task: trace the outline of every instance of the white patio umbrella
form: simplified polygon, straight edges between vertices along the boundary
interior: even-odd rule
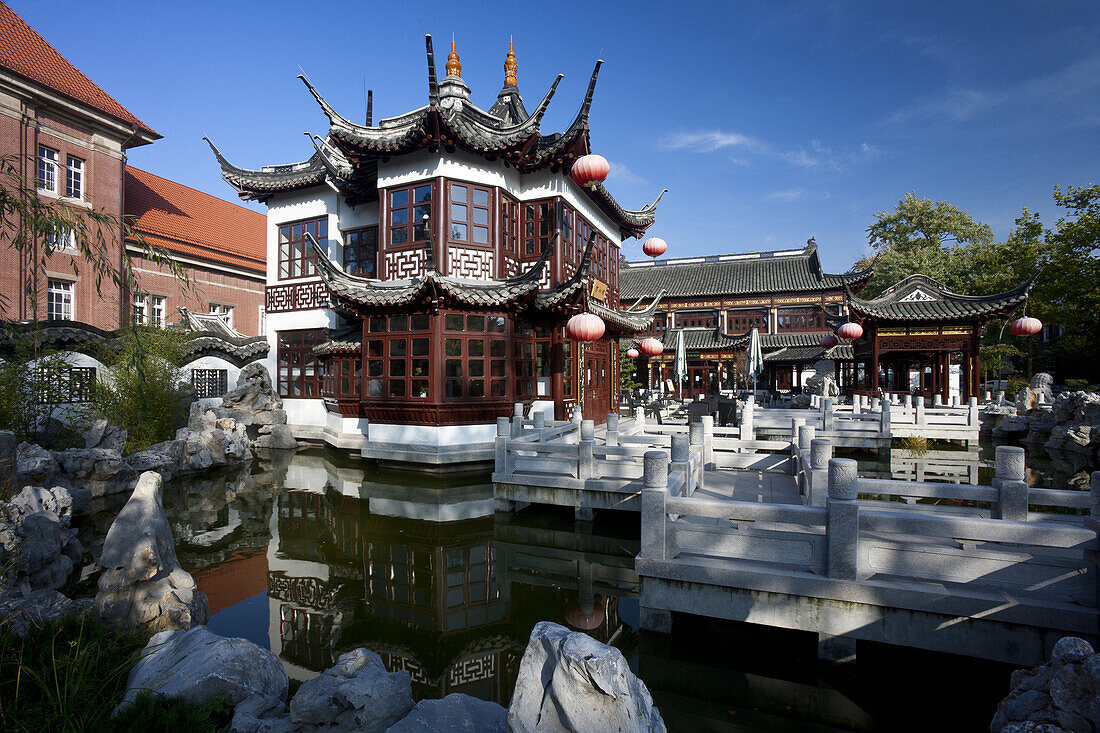
[[[681,329],[677,335],[676,349],[674,363],[674,375],[678,385],[680,385],[680,396],[682,400],[682,383],[687,377],[687,368],[686,351],[683,330]]]
[[[754,327],[750,333],[746,364],[746,371],[751,375],[753,382],[753,393],[755,397],[756,383],[758,375],[763,371],[764,366],[758,330]]]

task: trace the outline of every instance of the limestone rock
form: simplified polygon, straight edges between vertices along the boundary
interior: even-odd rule
[[[7,567],[0,580],[0,584],[9,589],[27,592],[39,590],[61,590],[73,580],[75,571],[80,570],[83,550],[70,525],[73,501],[70,493],[62,487],[47,490],[40,487],[25,487],[11,502],[0,504],[0,565]]]
[[[128,437],[128,432],[117,426],[111,424],[105,419],[97,419],[92,422],[85,435],[85,449],[100,448],[114,450],[120,453],[124,452]]]
[[[1018,671],[1012,675],[1013,690],[1000,704],[990,727],[991,733],[1010,733],[1014,731],[1069,731],[1087,733],[1100,729],[1100,658],[1086,641],[1073,637],[1065,637],[1056,644],[1049,662],[1029,671]]]
[[[231,723],[226,733],[289,733],[301,730],[291,722],[284,701],[267,694],[256,693],[236,705]]]
[[[350,730],[381,733],[407,715],[413,707],[410,675],[406,670],[391,674],[387,672],[381,659],[375,652],[359,648],[341,655],[334,666],[314,678],[303,683],[290,703],[290,720],[301,727],[303,731]]]
[[[507,719],[510,730],[520,733],[533,733],[537,731],[666,731],[665,725],[644,683],[633,674],[619,649],[599,643],[586,635],[550,622],[540,622],[534,628],[522,659]]]
[[[287,697],[288,677],[277,657],[270,651],[244,639],[219,637],[204,626],[197,626],[187,631],[169,630],[155,634],[143,650],[141,659],[130,672],[122,705],[129,703],[141,692],[146,691],[196,704],[202,703],[224,694],[234,705],[257,694],[273,697],[280,703]]]
[[[55,590],[42,589],[26,593],[0,592],[0,627],[21,638],[33,629],[41,628],[45,624],[61,621],[65,617],[83,615],[91,609],[91,599],[70,599]]]
[[[57,461],[49,451],[35,444],[24,442],[18,445],[16,459],[16,487],[21,487],[29,484],[42,485],[49,484],[59,469]]]
[[[281,409],[282,405],[281,401],[273,389],[270,376],[266,368],[260,362],[254,362],[245,366],[239,374],[236,389],[227,393],[222,399],[222,406],[228,408],[241,408],[252,413],[264,411]]]
[[[495,703],[481,700],[461,693],[452,693],[444,698],[435,700],[420,700],[409,714],[387,730],[387,733],[505,733],[507,729],[507,709]]]
[[[142,474],[131,496],[112,524],[104,541],[100,562],[104,569],[99,581],[94,607],[104,624],[113,628],[132,628],[154,632],[172,629],[187,629],[206,622],[208,611],[206,595],[198,591],[192,576],[179,566],[170,526],[164,514],[161,493],[162,480],[159,474],[150,471]]]
[[[262,425],[259,430],[259,436],[254,442],[257,448],[262,448],[274,450],[293,450],[297,448],[297,444],[288,426],[284,425]]]

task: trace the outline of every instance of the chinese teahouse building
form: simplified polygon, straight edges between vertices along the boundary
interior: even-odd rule
[[[839,362],[852,360],[852,347],[846,342],[825,350],[820,340],[833,333],[836,320],[844,315],[849,292],[860,292],[873,274],[871,269],[839,275],[824,272],[816,245],[811,239],[805,248],[636,262],[629,262],[620,275],[620,295],[624,301],[666,291],[648,333],[664,341],[664,353],[649,360],[649,385],[657,388],[673,378],[673,363],[679,338],[683,334],[688,373],[682,392],[688,396],[734,389],[735,374],[743,370],[748,331],[755,327],[760,335],[766,370],[757,385],[762,389],[789,391],[802,387],[816,361],[829,358]],[[843,379],[845,372],[838,366],[838,375]]]
[[[372,122],[370,102],[364,125],[341,116],[303,76],[331,125],[325,138],[312,138],[316,152],[304,163],[247,170],[232,165],[214,148],[225,178],[243,198],[265,202],[268,208],[266,335],[272,347],[268,362],[296,435],[360,451],[365,457],[439,465],[491,459],[496,417],[508,415],[517,401],[561,420],[579,403],[586,418],[601,421],[612,407],[617,376],[616,341],[649,326],[654,309],[621,310],[619,292],[619,250],[624,238],[640,237],[653,222],[656,203],[637,211],[624,209],[601,184],[581,188],[569,175],[574,161],[590,152],[588,118],[600,64],[596,64],[578,113],[564,133],[543,134],[539,127],[561,76],[529,113],[518,87],[516,58],[509,48],[503,86],[487,111],[473,104],[453,43],[443,80],[438,80],[430,35],[427,45],[427,105],[399,116]],[[607,326],[603,338],[583,346],[564,337],[563,325],[580,311],[598,314]]]
[[[903,279],[873,299],[863,300],[853,296],[848,299],[849,315],[864,326],[863,337],[854,342],[854,357],[859,367],[852,391],[874,394],[885,392],[911,393],[929,397],[940,394],[945,404],[953,394],[964,401],[980,393],[979,345],[985,324],[992,319],[1004,318],[1024,303],[1035,280],[1034,276],[1010,291],[986,296],[971,296],[955,293],[928,276],[916,274]],[[952,378],[952,360],[959,366],[957,379]]]

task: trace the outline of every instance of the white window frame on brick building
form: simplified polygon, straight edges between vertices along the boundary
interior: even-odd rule
[[[233,326],[233,314],[234,306],[230,305],[211,302],[208,308],[208,313],[218,315],[225,324],[232,329]]]
[[[47,320],[74,320],[75,314],[74,281],[57,278],[49,278],[47,286]]]
[[[62,227],[49,232],[45,236],[45,242],[52,252],[67,251],[72,251],[76,249],[75,240],[75,234],[73,230],[66,227]]]
[[[56,194],[58,190],[58,151],[43,145],[39,145],[37,163],[37,190],[45,191]]]
[[[133,325],[148,325],[162,328],[166,327],[165,310],[165,297],[160,295],[138,294],[133,297]]]
[[[85,161],[72,155],[67,155],[66,197],[79,200],[83,200],[85,191],[84,182],[84,167]]]

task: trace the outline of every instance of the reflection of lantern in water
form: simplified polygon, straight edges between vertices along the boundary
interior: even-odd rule
[[[602,596],[596,595],[589,604],[583,604],[580,598],[571,601],[567,607],[565,617],[568,624],[574,628],[588,631],[599,627],[604,621],[606,617]]]

